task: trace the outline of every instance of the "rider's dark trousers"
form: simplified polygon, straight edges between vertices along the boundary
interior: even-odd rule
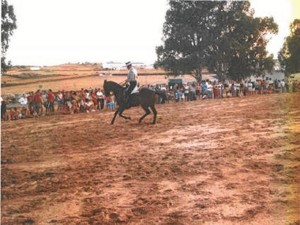
[[[133,90],[137,84],[137,81],[131,81],[129,82],[130,84],[126,92],[126,97],[128,97]]]

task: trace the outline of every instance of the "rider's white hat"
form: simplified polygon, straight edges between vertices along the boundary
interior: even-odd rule
[[[127,63],[126,61],[126,66],[132,65],[132,64],[129,60]]]

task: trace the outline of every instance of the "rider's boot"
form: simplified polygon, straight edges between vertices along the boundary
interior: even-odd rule
[[[130,99],[129,95],[127,96],[125,96],[125,106],[129,106],[129,101]]]

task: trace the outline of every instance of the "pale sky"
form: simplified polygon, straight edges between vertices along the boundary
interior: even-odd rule
[[[168,7],[167,0],[53,0],[8,0],[8,3],[13,5],[17,19],[17,28],[11,38],[10,46],[6,55],[8,60],[11,60],[13,65],[54,65],[66,63],[85,62],[98,62],[116,61],[120,62],[133,61],[143,62],[147,64],[153,63],[156,59],[155,47],[162,44],[162,29],[165,18],[165,14]],[[273,16],[275,20],[279,25],[280,32],[277,38],[273,36],[267,49],[277,57],[277,53],[282,46],[283,42],[285,36],[289,35],[289,25],[292,21],[292,3],[299,0],[251,0],[252,6],[255,10],[255,16]]]

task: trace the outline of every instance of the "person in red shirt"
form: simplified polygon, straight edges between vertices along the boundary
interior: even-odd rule
[[[30,92],[28,96],[27,95],[28,107],[30,114],[31,115],[33,115],[34,109],[34,105],[33,96],[34,98],[33,92]]]
[[[42,106],[43,102],[42,97],[40,91],[41,90],[37,90],[33,97],[34,106],[34,110],[37,114],[38,115],[40,116],[42,112]]]
[[[54,106],[55,96],[51,89],[49,89],[47,95],[47,103],[46,114],[50,113],[54,113]]]

